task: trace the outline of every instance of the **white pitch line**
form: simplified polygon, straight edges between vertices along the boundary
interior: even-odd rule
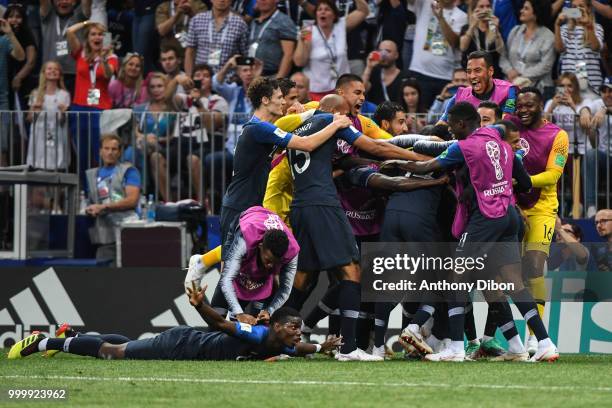
[[[476,388],[487,389],[509,389],[555,391],[589,391],[612,392],[612,387],[594,387],[527,385],[477,384],[456,384],[434,383],[404,383],[400,382],[390,383],[367,382],[351,381],[320,381],[298,380],[268,380],[188,378],[148,377],[105,377],[83,376],[42,376],[36,375],[32,376],[20,375],[0,375],[0,379],[27,379],[81,381],[135,382],[157,382],[180,383],[238,384],[292,385],[350,386],[404,387],[409,388],[429,387],[430,388],[465,388],[472,389]]]

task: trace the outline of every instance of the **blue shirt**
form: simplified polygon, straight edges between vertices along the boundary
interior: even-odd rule
[[[351,145],[363,134],[352,126],[340,130],[317,149],[310,153],[297,150],[288,150],[288,158],[290,167],[294,180],[294,194],[291,207],[301,207],[322,205],[340,207],[337,191],[332,176],[332,155],[337,151],[338,139],[342,139]],[[311,135],[323,129],[333,121],[333,114],[316,114],[293,132],[297,135],[302,136]]]
[[[153,134],[159,137],[168,137],[173,136],[176,119],[176,114],[165,113],[149,112],[149,103],[136,105],[133,110],[135,118],[138,122],[138,128],[140,132],[146,135],[149,134]]]
[[[111,179],[118,169],[117,166],[113,166],[109,167],[105,166],[98,169],[96,180],[99,198],[101,200],[109,199],[108,194],[104,194],[104,192],[110,193],[110,189]],[[124,187],[129,185],[141,188],[141,177],[139,171],[134,167],[129,167],[124,175],[123,181],[122,183]]]
[[[9,110],[9,97],[8,99],[9,91],[8,64],[9,56],[13,49],[13,47],[9,39],[5,34],[0,37],[0,110]]]
[[[278,128],[271,123],[262,121],[254,115],[243,127],[235,149],[234,158],[233,177],[223,200],[223,206],[239,211],[243,211],[251,207],[262,203],[271,166],[271,154],[275,147],[283,149],[287,146],[293,135]]]

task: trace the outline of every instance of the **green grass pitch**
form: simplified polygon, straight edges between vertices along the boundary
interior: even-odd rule
[[[61,403],[27,402],[10,402],[7,398],[7,389],[68,389],[68,406],[156,407],[336,407],[408,406],[413,407],[435,406],[444,407],[563,407],[599,407],[612,406],[612,355],[564,355],[555,363],[503,363],[481,362],[444,363],[408,362],[400,358],[382,363],[341,363],[319,356],[313,360],[296,359],[272,363],[260,362],[108,361],[62,354],[47,360],[38,354],[16,361],[6,361],[6,350],[0,350],[0,406],[15,407],[66,406]]]

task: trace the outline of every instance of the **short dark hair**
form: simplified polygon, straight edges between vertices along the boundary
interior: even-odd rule
[[[100,148],[102,148],[105,142],[110,140],[114,140],[115,141],[119,144],[119,148],[122,149],[122,141],[120,137],[117,134],[113,133],[108,133],[100,136],[99,143]]]
[[[340,12],[334,0],[318,0],[316,3],[315,9],[315,13],[316,15],[316,11],[321,4],[325,4],[325,5],[329,6],[334,14],[334,23],[338,23],[340,16]]]
[[[490,101],[482,101],[478,106],[478,108],[486,108],[494,110],[496,120],[500,120],[502,117],[502,112],[501,108],[497,103]]]
[[[525,0],[529,1],[533,9],[536,20],[536,24],[539,26],[544,26],[544,27],[548,26],[551,20],[551,2],[548,0]]]
[[[171,44],[164,44],[160,49],[160,56],[161,58],[161,54],[166,53],[170,51],[174,51],[175,55],[177,58],[181,58],[182,57],[182,53],[181,52],[175,45]]]
[[[263,247],[271,251],[271,252],[276,258],[280,258],[284,256],[289,246],[289,240],[286,233],[282,230],[278,229],[270,229],[264,234],[262,243]]]
[[[484,59],[486,67],[488,68],[494,65],[493,57],[492,56],[489,52],[481,50],[477,50],[479,51],[474,51],[469,54],[467,58],[467,61],[474,59]]]
[[[515,123],[509,120],[499,120],[495,122],[495,125],[503,125],[506,129],[506,131],[511,132],[515,132],[519,131],[519,129]]]
[[[383,120],[392,121],[395,117],[397,112],[404,112],[403,107],[399,104],[395,102],[391,101],[386,101],[377,106],[374,115],[373,113],[372,119],[380,126]]]
[[[212,68],[207,64],[199,64],[195,65],[192,71],[195,75],[195,72],[200,71],[208,71],[211,77],[214,75],[214,72]]]
[[[582,229],[578,224],[572,223],[566,223],[571,226],[573,234],[581,241],[583,240],[583,233]]]
[[[541,103],[543,100],[543,96],[541,92],[538,88],[531,86],[527,87],[525,87],[520,89],[517,94],[517,99],[520,94],[532,93],[535,94],[538,98]]]
[[[255,79],[249,86],[247,91],[247,95],[252,105],[253,109],[257,109],[261,106],[263,97],[271,98],[275,90],[279,88],[279,83],[274,79],[265,77],[261,77]]]
[[[274,312],[270,318],[270,326],[276,323],[283,324],[287,323],[291,318],[297,318],[301,319],[301,316],[299,312],[293,308],[289,307],[281,307]]]
[[[288,78],[278,78],[277,81],[283,95],[284,97],[288,94],[291,89],[296,87],[296,83]]]
[[[361,77],[357,75],[348,73],[349,74],[344,74],[340,76],[337,80],[335,89],[338,89],[350,83],[355,82],[359,82],[363,83],[363,81]]]
[[[450,108],[448,112],[449,116],[452,115],[455,119],[462,120],[465,122],[480,122],[480,117],[475,107],[468,102],[458,102]]]

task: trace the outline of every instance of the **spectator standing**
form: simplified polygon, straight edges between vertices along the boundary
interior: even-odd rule
[[[310,79],[310,96],[312,100],[318,101],[324,96],[334,92],[336,81],[339,76],[350,72],[347,50],[347,32],[351,31],[364,21],[370,11],[365,0],[356,0],[357,8],[345,17],[340,17],[340,13],[333,0],[319,0],[315,9],[315,24],[304,28],[300,34],[293,61],[297,67],[304,67],[304,74]]]
[[[575,148],[571,153],[575,155],[584,155],[587,141],[587,134],[590,124],[590,108],[593,101],[582,97],[577,79],[575,75],[571,73],[562,73],[558,79],[558,87],[555,95],[552,99],[548,100],[544,107],[545,112],[553,117],[554,123],[563,129],[568,133],[570,146]],[[578,115],[579,121],[575,122]]]
[[[407,0],[378,0],[379,10],[377,20],[379,31],[377,38],[381,38],[381,41],[389,40],[395,42],[399,55],[402,55],[402,50],[406,28],[409,23],[409,17],[414,18],[414,14],[407,10]],[[399,68],[402,67],[400,58]],[[414,20],[411,24],[414,25]]]
[[[89,206],[86,207],[86,213],[95,218],[95,225],[89,230],[91,243],[98,246],[95,259],[100,260],[116,259],[115,240],[115,231],[122,223],[137,220],[138,216],[136,210],[140,196],[141,181],[139,171],[129,163],[120,163],[121,153],[121,139],[113,134],[102,135],[100,142],[100,156],[102,160],[101,166],[93,168],[87,170],[87,186]]]
[[[290,73],[293,63],[292,59],[295,50],[297,34],[296,26],[289,16],[276,9],[276,0],[257,0],[257,8],[259,15],[250,22],[250,28],[248,54],[249,57],[258,58],[264,62],[263,71],[263,76],[275,76],[278,78],[288,77]]]
[[[99,127],[100,111],[112,108],[112,101],[108,91],[110,80],[119,68],[119,62],[117,56],[113,54],[111,46],[104,46],[104,38],[107,28],[101,24],[85,21],[69,27],[66,32],[66,36],[71,54],[76,62],[76,71],[75,92],[73,96],[73,103],[70,109],[73,113],[70,122],[71,134],[78,151],[79,167],[79,175],[84,176],[85,170],[98,161],[100,131]],[[82,43],[76,33],[83,30],[84,43]]]
[[[25,53],[11,28],[11,26],[5,19],[0,19],[0,31],[2,34],[0,37],[0,111],[9,111],[9,88],[8,65],[9,56],[21,62],[25,59]],[[0,167],[5,165],[7,161],[6,153],[9,148],[8,132],[9,120],[7,112],[0,115]]]
[[[149,162],[154,181],[156,198],[157,194],[165,201],[171,201],[171,196],[166,172],[165,167],[169,156],[172,164],[176,166],[177,158],[176,149],[169,144],[176,134],[177,115],[173,96],[174,92],[169,87],[169,78],[161,73],[154,72],[149,75],[147,81],[147,91],[149,99],[145,104],[134,106],[134,114],[137,126],[135,130],[136,134],[136,157],[134,161],[137,167],[143,168],[145,159]],[[127,152],[126,156],[131,157],[131,153]]]
[[[586,168],[588,176],[585,181],[586,197],[587,217],[591,217],[595,214],[597,206],[597,198],[598,184],[604,181],[605,189],[609,195],[610,186],[606,181],[611,168],[612,156],[612,76],[606,77],[600,89],[601,93],[601,98],[595,100],[591,106],[590,131],[588,134],[590,142],[590,148],[587,149],[586,158]]]
[[[402,82],[405,76],[396,64],[399,57],[397,46],[393,41],[387,40],[380,42],[378,50],[369,54],[367,61],[366,68],[362,76],[367,94],[366,96],[369,101],[377,105],[385,101],[399,101],[401,94],[402,86]]]
[[[36,85],[34,75],[31,75],[36,64],[37,52],[34,36],[28,25],[27,16],[25,11],[25,7],[18,3],[13,3],[8,6],[3,16],[11,26],[12,30],[25,53],[25,60],[20,61],[10,56],[8,63],[9,78],[12,78],[11,83],[11,91],[9,97],[11,109],[16,110],[14,95],[18,94],[20,105],[20,110],[26,107],[27,100],[29,95]]]
[[[91,0],[83,0],[80,6],[76,6],[76,0],[40,0],[40,11],[42,38],[41,48],[42,52],[42,62],[53,60],[57,61],[61,64],[65,82],[68,92],[74,94],[76,70],[76,64],[74,59],[70,55],[70,51],[66,35],[68,27],[80,22],[86,21],[91,15]]]
[[[467,58],[470,53],[476,51],[485,51],[491,55],[493,61],[494,73],[492,77],[502,79],[502,73],[499,64],[500,55],[504,52],[504,42],[499,29],[499,19],[493,14],[491,0],[476,0],[475,4],[469,15],[469,24],[462,29],[462,34],[460,38],[460,49],[462,53],[462,66],[467,66]]]
[[[28,121],[33,123],[28,143],[27,164],[36,168],[47,169],[66,169],[70,163],[70,154],[67,125],[66,111],[70,105],[70,94],[66,91],[60,64],[55,61],[47,61],[43,66],[40,73],[38,89],[31,93],[29,106]]]
[[[132,25],[132,35],[133,51],[138,53],[143,56],[145,62],[144,67],[144,72],[147,73],[154,69],[155,60],[157,56],[158,52],[159,37],[155,25],[155,12],[157,7],[163,0],[134,0],[134,17]]]
[[[112,40],[114,52],[121,58],[125,56],[127,52],[132,52],[133,48],[132,43],[132,27],[134,19],[134,0],[109,0],[107,9],[108,21],[108,29],[112,36]]]
[[[581,89],[585,90],[589,85],[593,89],[599,89],[603,80],[600,65],[601,61],[600,54],[603,48],[603,38],[604,34],[602,26],[594,21],[594,17],[591,6],[591,0],[572,0],[572,6],[580,9],[582,16],[577,19],[568,18],[564,12],[560,13],[555,22],[555,48],[560,54],[559,64],[561,73],[569,72],[575,73],[579,80],[582,80]],[[588,81],[588,85],[583,82]]]
[[[417,15],[414,47],[410,67],[411,75],[416,78],[422,90],[422,102],[424,106],[430,106],[434,99],[451,79],[458,58],[459,36],[462,27],[467,24],[467,15],[454,5],[454,0],[442,0],[435,2],[431,0],[409,0],[409,8]]]
[[[231,0],[212,0],[212,10],[197,15],[190,20],[185,57],[185,71],[190,77],[195,64],[208,64],[216,71],[223,67],[232,56],[237,54],[247,56],[248,27],[241,17],[231,12]]]
[[[506,51],[500,59],[500,66],[509,81],[513,81],[520,77],[528,78],[533,86],[544,92],[545,88],[553,86],[551,73],[555,61],[554,34],[546,27],[550,14],[550,4],[548,0],[526,0],[521,9],[519,17],[521,25],[514,27],[510,33],[507,40]]]
[[[117,77],[112,79],[109,85],[109,92],[112,102],[112,107],[117,109],[126,108],[130,109],[135,105],[144,103],[148,98],[146,85],[143,76],[143,57],[137,54],[129,53],[123,59]]]
[[[184,49],[187,45],[187,31],[189,26],[189,22],[195,15],[207,10],[206,5],[200,0],[168,0],[158,5],[155,14],[155,21],[158,32],[160,36],[160,47],[171,46],[182,51],[180,57],[184,57]]]
[[[174,46],[170,45],[165,45],[160,50],[160,63],[163,73],[168,76],[169,80],[171,80],[180,75],[186,73],[181,69],[182,63],[181,54],[178,48]],[[186,85],[183,83],[179,83],[177,87],[177,93],[184,93],[185,91],[183,85]],[[181,77],[184,78],[189,79],[189,77]]]

